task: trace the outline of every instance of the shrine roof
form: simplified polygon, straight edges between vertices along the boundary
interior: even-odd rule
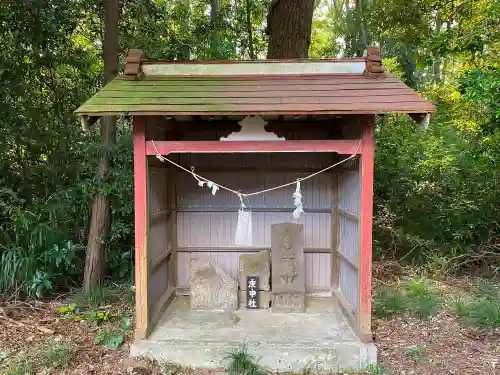
[[[402,82],[383,70],[378,49],[370,48],[366,57],[354,59],[320,60],[290,60],[191,62],[144,61],[141,50],[133,50],[128,53],[124,74],[117,77],[75,111],[78,116],[95,117],[110,115],[210,115],[325,114],[381,114],[389,112],[399,112],[413,114],[424,114],[434,111],[434,106]]]

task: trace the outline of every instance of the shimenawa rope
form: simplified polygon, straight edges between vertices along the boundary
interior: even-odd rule
[[[228,191],[238,196],[243,204],[242,197],[249,198],[247,197],[258,195],[289,186],[297,184],[329,170],[354,158],[358,154],[361,144],[360,140],[356,152],[345,159],[342,160],[310,175],[305,177],[299,178],[292,182],[259,191],[250,193],[244,193],[229,188],[223,185],[215,183],[202,176],[201,176],[194,172],[194,166],[190,170],[161,155],[153,140],[152,143],[157,153],[156,157],[162,162],[166,161],[192,175],[198,182],[199,186],[203,186],[205,183],[212,188],[212,192],[214,195],[218,188]]]

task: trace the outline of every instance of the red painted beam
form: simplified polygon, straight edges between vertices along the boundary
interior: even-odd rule
[[[154,143],[160,154],[165,155],[172,153],[247,153],[302,152],[336,152],[340,154],[360,154],[362,149],[360,140],[353,140],[344,139],[340,140],[302,140],[280,141],[155,141]],[[146,155],[154,155],[157,153],[152,141],[146,142]]]
[[[361,338],[365,341],[372,341],[371,326],[371,313],[372,293],[371,289],[372,273],[372,232],[373,210],[373,191],[374,169],[374,140],[373,136],[374,120],[374,116],[366,116],[362,138],[361,157],[361,214],[359,274],[359,330]]]
[[[143,339],[147,337],[149,324],[148,281],[147,237],[148,218],[147,203],[147,163],[145,147],[146,146],[145,133],[145,118],[140,116],[134,117],[133,130],[134,164],[135,225],[135,297],[136,304],[135,313],[136,329],[135,331],[136,339]]]

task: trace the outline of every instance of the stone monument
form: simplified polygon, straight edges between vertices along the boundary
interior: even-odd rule
[[[271,301],[270,285],[271,273],[271,262],[269,249],[260,252],[249,254],[243,254],[239,256],[239,267],[238,278],[240,291],[239,293],[240,305],[244,308],[246,303],[247,283],[247,276],[259,276],[259,309],[269,308]]]
[[[305,312],[305,273],[304,238],[303,225],[291,223],[280,223],[271,226],[271,252],[272,274],[272,308],[273,312]]]
[[[238,309],[238,283],[225,272],[216,265],[209,261],[198,259],[192,259],[190,265],[190,306],[191,310],[199,311],[230,312]]]

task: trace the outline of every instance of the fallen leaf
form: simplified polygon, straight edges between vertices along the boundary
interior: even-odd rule
[[[37,326],[37,329],[43,333],[48,334],[54,334],[55,332],[55,331],[46,327],[41,326]]]

